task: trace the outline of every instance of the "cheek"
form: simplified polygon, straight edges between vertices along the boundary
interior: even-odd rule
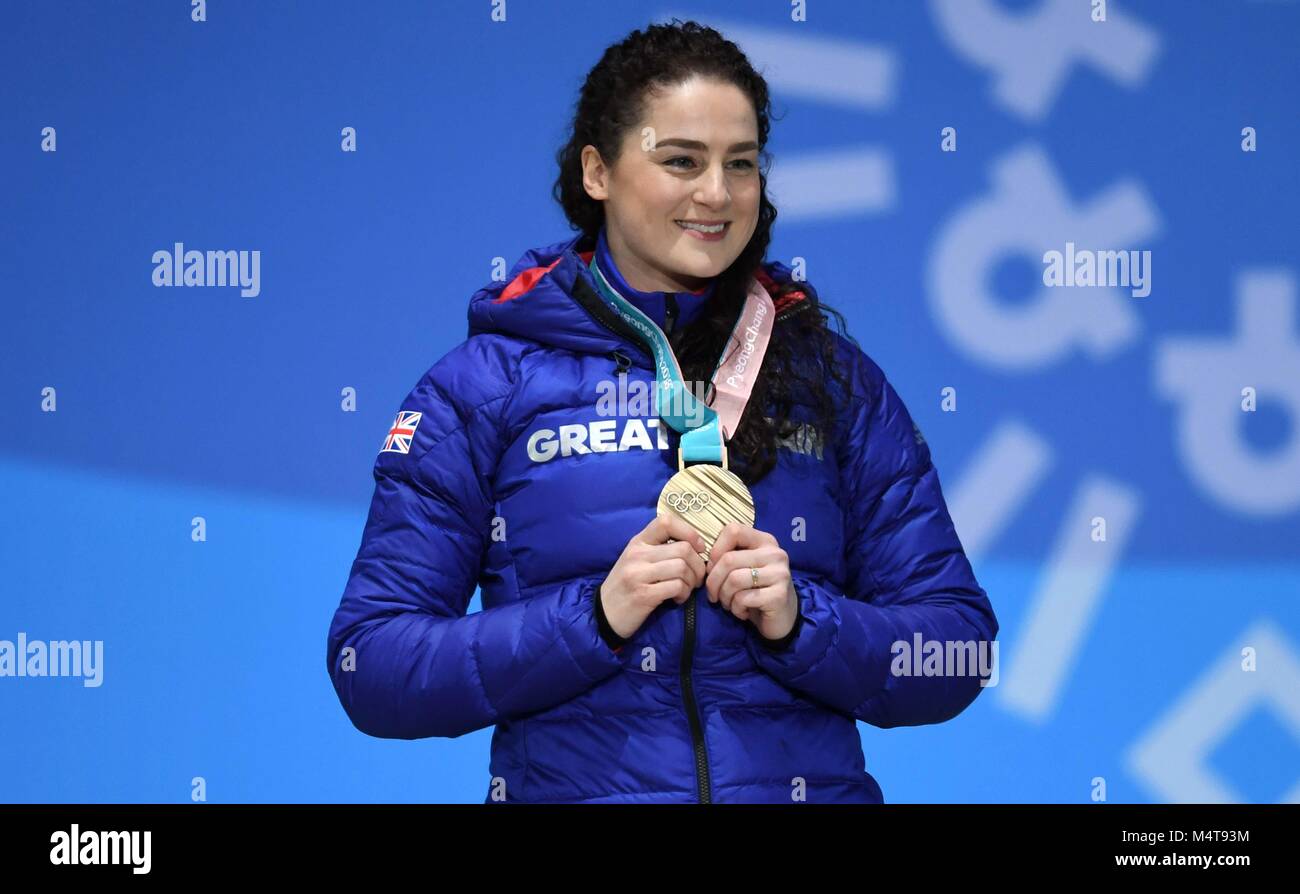
[[[753,200],[744,204],[744,212],[748,225],[747,237],[752,236],[757,227],[760,209],[759,192],[755,190]]]
[[[662,231],[667,226],[673,226],[672,221],[681,202],[681,198],[676,193],[659,186],[647,185],[639,194],[642,224],[647,230]]]
[[[674,183],[663,176],[651,166],[638,166],[623,171],[616,184],[617,199],[612,203],[618,206],[619,215],[624,225],[644,230],[661,227],[664,216],[671,211],[679,199]]]
[[[651,168],[638,181],[636,191],[638,200],[647,212],[647,216],[657,215],[661,219],[666,214],[672,213],[680,206],[684,197],[689,199],[689,191],[685,190],[681,181],[665,175]]]

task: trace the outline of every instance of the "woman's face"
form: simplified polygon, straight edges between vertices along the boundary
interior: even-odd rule
[[[757,225],[760,200],[756,114],[746,95],[732,84],[695,77],[670,89],[653,92],[648,96],[646,120],[626,134],[619,159],[613,167],[605,165],[594,145],[583,149],[584,185],[589,195],[605,203],[606,234],[611,253],[626,281],[642,291],[696,291],[728,267],[746,247]],[[720,235],[692,232],[684,223],[726,223]]]

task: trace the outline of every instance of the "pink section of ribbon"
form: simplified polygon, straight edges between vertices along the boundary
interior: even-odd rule
[[[758,375],[770,340],[775,314],[774,303],[766,290],[756,278],[751,278],[747,297],[741,314],[731,334],[726,355],[715,371],[711,381],[715,391],[709,406],[717,413],[724,440],[729,441],[737,429],[742,415],[753,389],[754,381]]]

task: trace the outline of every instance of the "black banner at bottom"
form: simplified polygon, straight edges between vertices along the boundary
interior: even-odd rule
[[[272,877],[374,880],[450,868],[443,861],[454,860],[469,872],[509,873],[591,871],[608,854],[616,871],[654,867],[665,845],[686,845],[693,862],[763,868],[765,864],[801,871],[829,871],[835,863],[925,879],[995,870],[1000,878],[1067,879],[1104,872],[1150,881],[1182,881],[1193,875],[1226,882],[1258,870],[1293,871],[1296,821],[1300,811],[1295,805],[712,805],[707,807],[678,805],[88,805],[0,805],[0,861],[5,871],[96,879],[150,877],[204,881]]]

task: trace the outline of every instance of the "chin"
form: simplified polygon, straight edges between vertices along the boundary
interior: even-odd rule
[[[726,269],[726,264],[719,265],[713,261],[697,263],[681,263],[674,265],[674,274],[680,278],[692,278],[700,280],[712,279]]]
[[[677,265],[683,272],[694,271],[701,276],[713,276],[722,270],[738,256],[744,245],[733,247],[730,240],[711,244],[701,244],[686,236],[690,243],[680,244],[672,254],[678,261]]]

